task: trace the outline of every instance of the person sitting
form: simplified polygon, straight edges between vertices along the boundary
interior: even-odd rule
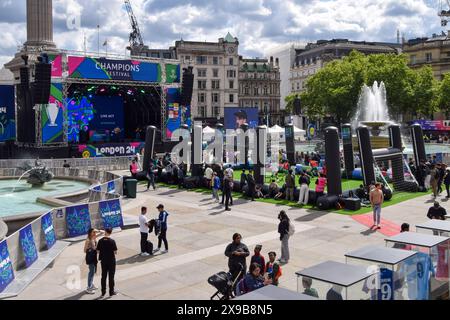
[[[269,186],[269,193],[267,197],[269,198],[273,198],[278,194],[280,189],[275,179],[272,179],[272,181],[270,185]]]
[[[440,220],[445,220],[446,218],[447,213],[445,209],[446,208],[441,207],[439,202],[435,201],[434,206],[429,209],[427,216],[429,219]]]
[[[275,196],[274,199],[279,200],[283,200],[285,199],[286,185],[284,185]]]
[[[240,281],[236,287],[236,295],[239,296],[248,293],[252,292],[273,283],[271,279],[266,279],[261,276],[261,269],[258,263],[254,263],[250,265],[249,273]]]
[[[366,200],[368,199],[368,195],[366,191],[366,190],[363,185],[360,185],[358,189],[357,189],[355,193],[358,198],[362,201]]]
[[[256,199],[260,199],[264,198],[264,195],[262,191],[262,186],[258,184],[257,186],[256,184],[255,191],[255,197]]]

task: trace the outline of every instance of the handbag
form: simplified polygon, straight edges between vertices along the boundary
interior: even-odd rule
[[[92,249],[88,249],[86,253],[86,258],[85,256],[86,263],[87,265],[96,264],[98,263],[97,256],[97,251]]]

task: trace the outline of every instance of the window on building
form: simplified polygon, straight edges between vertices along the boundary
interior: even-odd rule
[[[229,82],[229,87],[230,89],[234,89],[234,81],[232,80],[230,81]]]
[[[171,54],[168,52],[164,52],[163,55],[164,59],[171,59]]]
[[[213,69],[213,76],[214,78],[218,78],[219,76],[219,69]]]
[[[234,94],[230,94],[229,97],[229,101],[230,103],[234,103]]]
[[[198,94],[198,102],[201,103],[206,103],[206,93],[202,92]]]
[[[220,89],[220,80],[212,80],[212,89]]]
[[[248,86],[245,86],[244,89],[244,93],[245,95],[249,95],[249,92],[250,90]]]
[[[234,65],[234,59],[233,58],[229,58],[229,65]]]
[[[207,63],[207,56],[197,56],[196,59],[197,64],[202,65],[208,64]]]
[[[416,64],[416,57],[417,59],[416,55],[411,55],[410,58],[410,64]]]
[[[264,112],[264,113],[268,114],[270,111],[269,105],[268,102],[264,102],[264,110],[263,108]]]
[[[212,93],[212,102],[215,103],[219,103],[220,101],[220,94],[218,93]]]
[[[227,70],[227,77],[230,78],[235,78],[236,76],[236,70]]]
[[[160,56],[159,52],[152,52],[151,55],[151,57],[155,58],[159,58]]]
[[[205,118],[207,117],[206,111],[206,107],[204,106],[199,106],[199,116]]]
[[[191,59],[191,57],[189,56],[185,56],[184,61],[186,63],[190,63]]]
[[[267,97],[268,93],[268,88],[266,85],[264,88],[264,95],[266,95]]]
[[[199,69],[197,70],[198,72],[198,77],[207,77],[207,69]]]
[[[205,80],[198,80],[198,89],[201,90],[206,90],[206,88],[207,84],[206,86],[207,81]]]
[[[213,65],[218,65],[219,63],[219,57],[215,56],[213,58]]]
[[[254,90],[254,96],[258,96],[259,94],[259,92],[258,87],[255,87]]]
[[[431,62],[432,60],[432,53],[426,53],[426,62]]]
[[[300,83],[298,81],[297,86],[297,90],[300,90]]]

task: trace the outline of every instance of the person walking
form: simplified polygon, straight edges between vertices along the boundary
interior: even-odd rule
[[[147,192],[150,188],[150,186],[152,186],[154,191],[155,189],[156,191],[155,180],[155,171],[154,173],[155,167],[153,161],[152,159],[148,168],[147,175],[148,182],[147,187]]]
[[[99,240],[97,247],[97,251],[99,252],[99,259],[101,263],[102,274],[101,277],[101,297],[103,298],[106,293],[106,281],[108,277],[109,283],[109,294],[111,297],[117,295],[117,293],[114,288],[115,286],[115,282],[114,280],[116,268],[116,264],[117,246],[115,241],[111,237],[112,233],[112,229],[108,228],[105,230],[105,234],[103,238]]]
[[[287,175],[286,176],[285,180],[286,188],[286,200],[290,201],[294,201],[295,180],[295,178],[292,170],[289,170]]]
[[[438,194],[438,189],[439,173],[435,165],[432,165],[430,172],[430,185],[433,192],[433,197],[436,198],[437,198]]]
[[[212,186],[212,197],[215,201],[217,204],[219,201],[219,196],[220,184],[220,180],[216,173],[214,171],[211,182]]]
[[[447,194],[446,198],[449,199],[450,197],[450,167],[447,167],[446,170],[446,174],[443,180],[447,193]]]
[[[141,214],[139,217],[139,226],[141,238],[140,243],[141,252],[140,255],[144,257],[146,257],[150,255],[148,252],[148,243],[149,225],[148,220],[146,216],[147,212],[147,208],[142,206],[141,210]]]
[[[167,236],[168,225],[167,220],[169,215],[166,210],[165,212],[164,205],[160,204],[157,208],[159,212],[158,222],[160,226],[160,233],[158,237],[158,247],[155,252],[157,252],[161,250],[162,243],[164,243],[165,249],[165,250],[160,252],[163,254],[168,253],[169,249],[168,245]]]
[[[384,195],[382,190],[381,189],[381,185],[380,183],[376,183],[374,188],[370,193],[370,200],[373,210],[373,218],[374,224],[372,228],[376,227],[376,229],[381,229],[381,213],[382,205],[384,201]]]
[[[308,205],[309,199],[309,191],[310,179],[308,175],[305,174],[307,173],[302,172],[299,180],[300,188],[300,193],[298,205]]]
[[[243,278],[246,272],[247,268],[246,259],[250,254],[248,247],[242,242],[242,237],[239,233],[233,234],[233,242],[228,245],[225,250],[225,256],[228,257],[228,263],[229,271],[232,276],[233,280],[239,280]]]
[[[97,237],[103,233],[91,227],[88,232],[87,238],[85,242],[84,248],[84,252],[86,256],[86,263],[88,266],[89,270],[87,282],[87,286],[86,293],[89,294],[94,294],[97,289],[93,282],[95,274],[97,270],[98,261],[97,246]]]
[[[290,220],[285,211],[284,210],[279,213],[278,218],[280,222],[278,226],[278,233],[280,234],[281,248],[281,257],[278,261],[283,264],[287,264],[288,263],[290,258],[289,247],[289,243],[288,243],[290,236]]]

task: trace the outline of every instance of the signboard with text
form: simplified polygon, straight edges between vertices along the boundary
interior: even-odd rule
[[[123,220],[121,207],[119,198],[114,200],[104,201],[99,203],[99,212],[103,221],[103,225],[104,229],[111,228],[111,229],[118,228],[123,226]]]
[[[136,142],[132,143],[123,143],[111,144],[89,145],[79,145],[78,150],[83,158],[106,157],[130,156],[134,156],[138,153],[140,153],[145,146],[145,142]]]
[[[412,125],[417,124],[421,125],[422,129],[425,131],[450,131],[450,120],[434,120],[436,121],[430,120],[416,120],[411,123]]]

